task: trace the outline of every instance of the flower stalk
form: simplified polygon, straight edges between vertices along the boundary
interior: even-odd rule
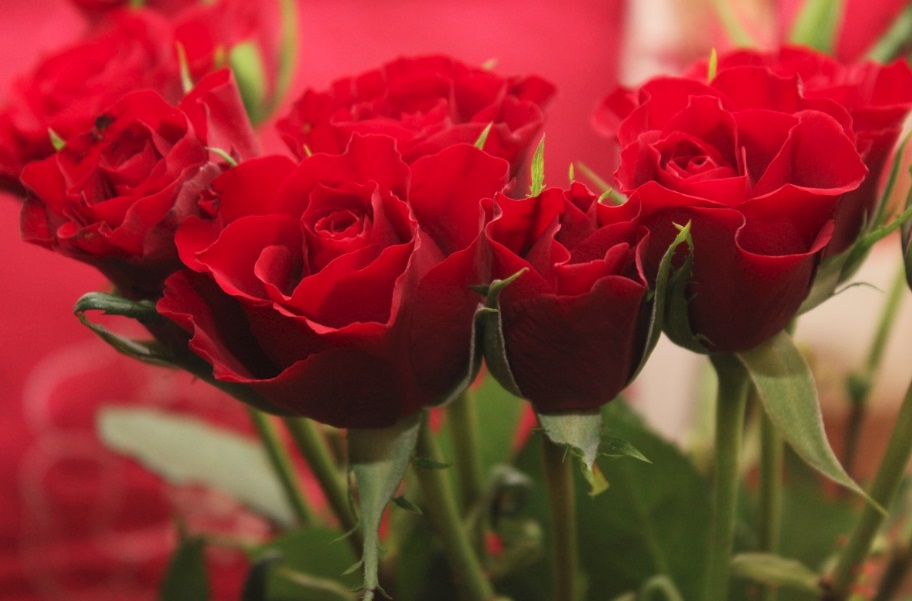
[[[467,601],[494,601],[495,595],[492,584],[484,571],[474,550],[467,532],[463,525],[448,476],[442,469],[416,467],[415,472],[425,500],[424,508],[441,540],[450,566]],[[426,458],[436,463],[442,463],[442,457],[436,441],[425,417],[419,432],[416,452],[418,456]]]
[[[298,523],[303,524],[313,523],[313,516],[303,495],[297,474],[289,456],[279,437],[275,427],[267,415],[254,408],[247,406],[248,414],[267,453],[268,459],[280,482],[283,490]]]
[[[870,489],[869,496],[882,507],[889,507],[894,500],[912,452],[912,384],[910,384],[897,417],[886,451]],[[874,539],[885,518],[884,514],[869,502],[864,508],[861,516],[856,523],[831,575],[829,584],[831,588],[833,599],[842,600],[848,598],[862,565],[869,554]]]
[[[779,545],[782,504],[782,476],[784,464],[784,441],[761,406],[759,410],[761,443],[760,470],[759,535],[760,551],[773,554],[777,553]],[[768,587],[763,594],[764,601],[775,601],[777,594],[777,588]]]
[[[549,498],[552,533],[552,550],[554,563],[556,591],[554,597],[555,601],[575,601],[577,597],[577,576],[578,555],[576,526],[577,528],[574,484],[572,471],[573,463],[567,453],[566,447],[552,442],[547,435],[542,435],[545,482]]]
[[[481,442],[478,429],[478,420],[474,396],[471,391],[466,390],[455,399],[447,408],[447,415],[454,444],[456,456],[456,468],[462,494],[463,513],[468,513],[481,497],[484,487],[484,471],[480,451]]]
[[[730,563],[732,555],[738,493],[738,467],[749,380],[746,371],[734,356],[725,354],[711,355],[711,361],[718,377],[718,388],[714,458],[713,511],[704,599],[708,601],[726,601],[729,587]]]

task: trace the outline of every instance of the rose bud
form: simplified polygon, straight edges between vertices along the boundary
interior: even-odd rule
[[[502,189],[508,178],[508,164],[469,145],[458,145],[407,165],[396,150],[395,139],[383,136],[354,136],[345,154],[314,154],[297,165],[281,155],[254,159],[224,173],[213,182],[220,213],[218,221],[189,220],[178,230],[177,243],[183,262],[190,268],[169,277],[158,311],[192,333],[190,348],[212,365],[216,379],[248,385],[274,406],[339,427],[384,427],[427,406],[445,401],[468,376],[474,317],[480,298],[470,287],[488,282],[489,257],[480,241],[484,214],[481,201]]]
[[[676,342],[698,351],[737,352],[750,349],[785,328],[809,292],[821,254],[831,237],[834,217],[845,195],[859,187],[867,171],[856,149],[847,112],[831,100],[803,98],[797,78],[783,78],[760,66],[721,70],[711,83],[694,79],[664,77],[649,81],[636,92],[637,104],[621,122],[616,133],[622,150],[616,177],[625,193],[633,194],[642,204],[641,222],[652,232],[645,267],[651,278],[656,273],[658,261],[677,232],[675,224],[692,223],[693,269],[685,298],[688,323],[665,329]]]
[[[484,230],[493,250],[493,275],[501,280],[526,270],[502,289],[500,300],[501,323],[507,364],[518,393],[529,399],[540,413],[589,410],[609,402],[626,386],[640,363],[647,341],[649,312],[644,309],[648,287],[637,258],[645,247],[645,234],[638,224],[638,208],[635,202],[617,206],[603,205],[583,184],[573,183],[568,191],[551,188],[534,197],[513,201],[500,193],[494,200],[494,218]]]
[[[55,152],[48,129],[63,140],[90,130],[96,118],[125,94],[138,89],[148,88],[159,90],[170,102],[180,99],[180,85],[176,62],[172,61],[173,48],[170,28],[163,19],[146,11],[123,11],[114,14],[104,28],[94,32],[90,38],[46,58],[30,73],[17,79],[11,87],[9,101],[0,113],[0,187],[19,190],[18,178],[25,163],[51,156]]]
[[[25,166],[21,181],[29,192],[22,211],[22,238],[94,266],[112,280],[122,294],[131,298],[158,298],[165,277],[181,266],[173,239],[178,224],[190,215],[203,216],[208,210],[198,202],[212,179],[226,166],[206,146],[217,146],[237,160],[251,156],[256,145],[230,72],[225,70],[206,77],[176,108],[151,89],[128,94],[96,118],[93,129],[70,138],[57,154]]]
[[[301,158],[309,152],[339,153],[345,148],[353,133],[378,133],[394,137],[405,161],[409,163],[422,156],[433,154],[448,146],[459,143],[474,143],[488,124],[493,124],[484,147],[486,152],[509,161],[514,175],[523,160],[526,151],[543,124],[543,108],[554,94],[553,85],[539,77],[505,78],[483,69],[470,67],[445,56],[427,56],[415,58],[401,58],[372,71],[334,82],[326,92],[307,90],[295,103],[289,115],[278,123],[279,132],[294,153]]]
[[[847,110],[852,119],[851,126],[856,138],[857,148],[870,173],[859,188],[847,194],[840,203],[835,218],[835,229],[824,255],[829,256],[846,250],[854,241],[866,221],[871,219],[879,197],[878,185],[886,163],[901,131],[905,117],[912,108],[912,69],[904,59],[886,66],[870,61],[848,65],[844,65],[824,54],[800,47],[784,47],[775,52],[737,51],[721,56],[718,62],[718,71],[749,65],[762,66],[783,77],[796,77],[800,80],[803,95],[809,99],[824,99],[836,102]],[[689,73],[695,78],[706,73],[706,64],[698,64]]]

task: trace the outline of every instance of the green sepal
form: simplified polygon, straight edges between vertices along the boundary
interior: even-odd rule
[[[784,558],[776,555],[763,553],[744,553],[733,556],[731,563],[731,572],[734,577],[746,579],[765,586],[789,589],[813,594],[818,597],[824,592],[820,584],[820,575],[796,560]]]
[[[265,105],[267,93],[267,86],[262,56],[256,44],[250,40],[236,45],[231,48],[228,55],[228,61],[236,80],[245,109],[253,125],[257,125],[268,117],[268,109]]]
[[[552,415],[539,414],[538,418],[546,436],[554,443],[565,447],[569,453],[579,460],[585,478],[590,487],[589,496],[595,496],[607,490],[609,485],[603,474],[596,464],[601,440],[602,418],[600,411],[596,411],[592,413],[579,413]]]
[[[372,601],[375,591],[380,590],[378,574],[380,549],[379,532],[383,512],[395,495],[397,489],[405,474],[416,447],[421,414],[416,414],[402,419],[392,426],[380,429],[350,429],[347,436],[349,463],[358,489],[357,500],[364,541],[363,560],[363,575],[364,601]]]
[[[718,68],[718,55],[717,51],[714,46],[711,50],[707,70],[707,81],[712,82],[715,78],[717,74]]]
[[[684,283],[689,276],[690,268],[692,264],[692,251],[693,245],[690,233],[691,223],[689,222],[682,227],[679,226],[679,232],[666,251],[659,263],[654,290],[650,291],[651,301],[651,311],[645,347],[639,362],[630,377],[629,381],[633,381],[642,370],[655,347],[665,326],[669,286],[683,270],[685,276]],[[681,269],[673,270],[673,260],[678,248],[682,244],[687,244],[687,255]]]
[[[880,511],[884,511],[845,471],[829,444],[824,428],[815,384],[810,369],[789,335],[784,331],[751,350],[736,355],[747,370],[761,403],[774,426],[804,462],[831,480],[859,494]]]
[[[160,318],[153,303],[147,300],[135,301],[107,293],[93,292],[82,296],[74,306],[74,313],[83,325],[89,328],[118,352],[143,362],[156,365],[174,367],[175,359],[168,349],[154,340],[136,340],[113,333],[103,326],[92,322],[86,316],[87,311],[101,311],[107,315],[121,316],[135,319],[141,323],[150,323]]]
[[[823,53],[832,53],[836,34],[843,12],[843,0],[805,0],[803,5],[795,20],[789,36],[789,43],[811,47]]]
[[[500,295],[504,288],[521,276],[529,268],[525,268],[502,280],[495,280],[487,287],[484,306],[476,312],[476,323],[480,325],[483,353],[487,367],[496,380],[508,391],[518,397],[523,396],[509,366],[506,351],[499,305]]]
[[[207,147],[208,151],[216,155],[222,159],[231,167],[236,167],[238,163],[229,153],[224,150],[220,148],[212,147]]]
[[[539,195],[544,188],[544,149],[545,135],[543,134],[533,156],[531,166],[531,185],[530,196],[534,197]]]
[[[666,276],[664,300],[660,296],[656,290],[656,303],[664,303],[664,320],[661,328],[674,343],[687,349],[699,353],[708,353],[707,339],[700,334],[696,334],[691,330],[690,321],[689,305],[691,300],[689,289],[690,280],[695,250],[688,223],[683,226],[675,224],[679,231],[679,239],[683,233],[689,250],[680,267],[671,270],[673,255],[674,248],[670,248],[663,258],[663,262],[668,259],[670,273]],[[658,335],[654,332],[650,332],[650,340]],[[657,278],[657,284],[663,280]],[[660,262],[660,272],[663,266]]]
[[[54,149],[58,152],[65,148],[66,144],[65,140],[56,132],[51,128],[49,126],[48,131],[49,138]]]
[[[569,183],[573,183],[576,179],[575,168],[573,163],[571,162],[568,169],[568,179]]]
[[[628,457],[649,464],[653,463],[627,440],[615,437],[603,437],[600,446],[598,456],[612,459],[618,459]]]
[[[182,90],[185,95],[190,93],[194,87],[194,83],[192,77],[189,66],[185,47],[181,42],[177,41],[175,45],[179,66],[179,70]]]
[[[205,540],[200,537],[189,537],[183,529],[179,527],[180,539],[178,546],[170,560],[159,591],[158,601],[208,601],[210,588],[205,561]]]
[[[488,137],[493,126],[493,122],[490,122],[482,131],[479,136],[476,140],[474,144],[475,147],[480,150],[484,150],[484,146]]]
[[[587,165],[581,161],[577,161],[576,166],[582,173],[586,177],[597,187],[601,194],[599,201],[600,203],[604,199],[609,199],[613,205],[620,205],[627,201],[627,197],[613,189],[609,184]]]

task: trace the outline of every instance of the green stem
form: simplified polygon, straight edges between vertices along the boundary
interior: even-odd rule
[[[546,436],[542,436],[543,446],[544,471],[550,506],[553,542],[551,546],[553,555],[556,580],[555,601],[575,601],[577,597],[576,577],[578,560],[577,555],[577,544],[575,494],[572,470],[572,463],[563,446],[555,444]]]
[[[912,451],[912,385],[909,386],[898,415],[886,450],[868,495],[882,507],[890,507],[894,499],[902,479]],[[831,576],[830,583],[834,599],[843,599],[847,598],[857,578],[860,568],[870,551],[873,540],[886,516],[869,503],[864,506],[862,513],[852,532]]]
[[[872,47],[867,51],[867,57],[872,60],[884,63],[888,62],[897,57],[903,46],[912,43],[912,5],[906,7],[894,21],[892,25]]]
[[[891,553],[889,562],[886,567],[876,594],[873,601],[890,601],[896,598],[896,594],[899,588],[903,583],[909,571],[910,565],[912,558],[909,547],[901,547],[896,549]]]
[[[289,418],[283,420],[296,446],[317,480],[331,508],[345,531],[351,532],[350,537],[356,553],[360,556],[363,542],[361,532],[356,530],[357,521],[350,504],[346,480],[338,468],[321,433],[311,420],[303,418]]]
[[[478,421],[474,396],[470,391],[466,390],[447,407],[447,414],[456,454],[456,465],[462,494],[463,512],[467,513],[482,496],[484,488],[484,471],[480,451],[481,444],[478,428]]]
[[[415,472],[424,496],[424,508],[442,542],[448,561],[457,581],[468,601],[493,601],[495,597],[494,590],[475,553],[457,507],[448,475],[443,470],[416,467]],[[444,462],[426,418],[419,432],[416,454],[436,462]]]
[[[882,362],[885,348],[896,320],[906,286],[905,271],[902,265],[898,270],[887,296],[878,326],[862,369],[849,375],[846,380],[846,389],[852,407],[846,425],[843,467],[851,474],[857,455],[858,443],[862,426],[864,422],[869,397],[874,382],[874,378]]]
[[[761,450],[760,463],[760,526],[759,531],[760,551],[776,554],[779,546],[782,502],[782,478],[784,462],[784,441],[761,406],[760,411]],[[764,601],[776,601],[777,589],[769,586],[763,596]]]
[[[748,377],[746,371],[733,355],[712,355],[711,360],[718,377],[718,386],[714,462],[713,518],[711,529],[707,579],[705,583],[705,593],[702,598],[706,601],[726,601],[729,587],[730,563],[732,555],[738,493],[738,467],[748,387]]]
[[[247,410],[267,453],[270,463],[279,479],[284,492],[297,520],[300,524],[312,523],[312,515],[303,496],[296,471],[285,448],[279,439],[277,432],[269,416],[253,408],[248,406]]]

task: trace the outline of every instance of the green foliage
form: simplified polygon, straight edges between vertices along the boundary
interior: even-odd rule
[[[247,41],[233,46],[229,53],[229,64],[237,82],[243,103],[252,124],[257,125],[268,117],[268,109],[265,105],[267,93],[267,85],[262,57],[256,43],[252,41]]]
[[[159,601],[209,601],[209,583],[205,563],[205,543],[203,539],[198,537],[187,537],[182,533],[180,542],[170,561],[159,591]]]
[[[815,385],[810,369],[788,334],[783,332],[750,351],[737,355],[748,371],[763,406],[773,424],[787,442],[805,462],[827,477],[875,503],[845,471],[837,459],[826,438]]]
[[[803,5],[795,20],[789,39],[791,43],[810,47],[825,53],[832,53],[836,34],[841,22],[844,0],[805,0]]]
[[[256,551],[256,559],[266,558],[268,563],[267,592],[266,601],[353,601],[356,597],[351,591],[361,583],[356,574],[344,574],[356,560],[350,546],[338,539],[338,531],[326,528],[309,527],[284,534]],[[275,557],[282,558],[276,562]]]

